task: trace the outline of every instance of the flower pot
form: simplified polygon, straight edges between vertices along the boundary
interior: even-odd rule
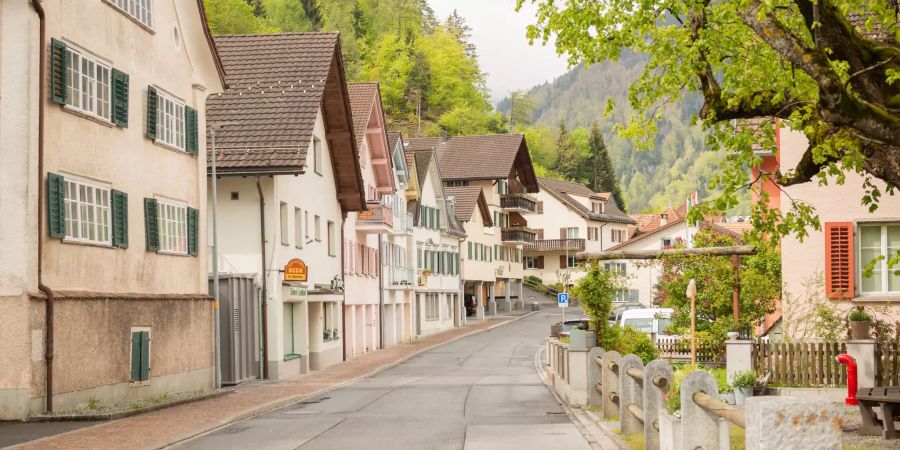
[[[556,338],[558,338],[562,327],[562,323],[558,323],[558,324],[551,325],[550,330],[550,336]]]
[[[745,404],[746,399],[753,396],[753,387],[734,387],[734,393],[735,405],[741,406]]]
[[[871,321],[850,321],[851,334],[852,340],[866,340],[870,338],[870,331]]]
[[[593,348],[596,342],[596,332],[593,330],[586,330],[572,329],[569,333],[569,339],[570,349],[583,350]]]
[[[665,408],[661,408],[658,415],[659,433],[659,438],[660,450],[681,450],[682,424],[682,420],[671,415]]]

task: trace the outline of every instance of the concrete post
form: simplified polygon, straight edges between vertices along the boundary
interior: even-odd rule
[[[706,393],[714,398],[718,398],[717,382],[711,374],[703,371],[696,371],[687,375],[681,383],[682,443],[682,449],[695,449],[700,448],[710,450],[720,448],[719,437],[719,417],[696,404],[693,400],[693,395],[698,392]]]
[[[602,408],[604,417],[608,419],[618,417],[619,411],[619,367],[622,357],[617,351],[610,351],[603,354],[603,366],[601,369],[601,383],[603,390]]]
[[[473,284],[476,291],[476,320],[485,320],[484,295],[483,287],[484,283],[482,280]]]
[[[517,281],[518,289],[518,297],[516,302],[517,308],[524,309],[525,305],[524,299],[523,286],[524,285],[523,280],[519,280]]]
[[[746,450],[784,449],[831,449],[838,450],[842,448],[842,428],[840,424],[843,419],[838,404],[817,400],[775,396],[747,398],[745,409],[746,425]]]
[[[604,350],[599,347],[592,347],[588,353],[587,370],[588,375],[587,398],[587,405],[595,407],[602,407],[602,400],[601,367],[602,361],[598,364],[597,359],[603,356]]]
[[[643,381],[631,376],[627,373],[628,369],[632,369],[643,370],[643,364],[641,360],[637,355],[629,354],[622,358],[619,370],[619,413],[622,435],[626,434],[643,433],[644,429],[642,422],[629,411],[629,405],[634,405],[643,410]]]
[[[568,366],[566,370],[569,387],[567,402],[570,406],[576,406],[583,407],[587,405],[588,400],[589,390],[593,390],[589,376],[589,364],[593,364],[589,359],[589,349],[574,349],[569,346],[567,354],[568,355],[567,362]]]
[[[648,363],[644,370],[643,408],[644,412],[644,423],[645,449],[656,450],[660,449],[659,418],[659,411],[665,408],[665,396],[669,387],[673,385],[674,375],[671,365],[666,361],[657,359]],[[663,381],[659,387],[654,383],[657,379]]]
[[[875,387],[875,356],[876,344],[874,340],[852,340],[846,342],[847,353],[856,360],[858,375],[858,387],[861,388]]]
[[[506,312],[512,312],[512,305],[510,295],[511,287],[513,280],[507,279],[505,286],[505,295],[503,303],[503,307],[502,310]]]
[[[488,310],[488,314],[493,316],[497,316],[497,305],[495,297],[495,282],[488,282],[489,295]]]
[[[752,355],[753,341],[749,340],[726,340],[726,369],[727,379],[729,383],[733,381],[734,374],[738,372],[748,371],[753,369],[752,360]]]

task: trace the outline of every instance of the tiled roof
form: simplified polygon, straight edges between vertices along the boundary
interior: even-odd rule
[[[431,162],[433,158],[434,152],[426,150],[421,150],[419,151],[415,151],[415,161],[416,171],[421,180],[425,179],[429,170]]]
[[[633,234],[635,236],[653,231],[661,226],[661,215],[666,213],[667,219],[667,223],[671,223],[674,220],[684,219],[687,214],[687,206],[683,205],[676,209],[669,208],[659,213],[653,213],[635,214],[630,216],[636,221],[636,227]]]
[[[466,222],[472,219],[473,213],[479,202],[479,198],[483,198],[482,188],[476,186],[461,186],[457,187],[444,187],[446,197],[453,197],[455,202],[454,207],[454,213],[458,220],[462,222]]]
[[[229,89],[220,95],[210,97],[208,101],[207,122],[235,122],[216,133],[216,142],[219,155],[217,162],[218,168],[226,171],[230,168],[290,168],[299,170],[305,165],[307,152],[316,118],[338,45],[338,33],[281,33],[283,34],[221,36],[216,38],[217,47],[225,68]]]
[[[349,83],[347,84],[353,120],[357,148],[361,148],[362,141],[365,134],[372,111],[373,106],[377,97],[378,89],[378,83],[372,82],[366,82],[362,83]]]
[[[402,133],[398,132],[388,132],[387,135],[388,135],[388,139],[389,147],[392,149],[396,147],[397,143],[397,142],[402,140]]]
[[[520,134],[494,134],[489,135],[417,138],[409,139],[410,144],[409,148],[414,150],[435,149],[442,178],[446,181],[459,180],[494,179],[506,178],[518,172],[519,178],[530,192],[537,192],[536,179],[524,136]]]
[[[635,223],[634,219],[623,213],[609,193],[595,193],[585,186],[579,183],[570,182],[545,178],[538,178],[538,183],[541,189],[562,202],[583,217],[593,220],[631,224]],[[577,195],[606,200],[606,205],[605,213],[595,213],[570,195]]]
[[[684,226],[684,219],[679,219],[672,221],[670,221],[665,225],[656,228],[650,231],[632,237],[621,243],[604,250],[605,251],[609,251],[618,250],[633,243],[653,235],[658,232],[672,228],[678,225]]]

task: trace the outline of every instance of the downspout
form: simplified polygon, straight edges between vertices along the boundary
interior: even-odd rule
[[[603,232],[602,234],[603,229],[607,223],[605,222],[601,224],[601,225],[598,232],[599,236],[598,236],[600,243],[600,251],[603,251]]]
[[[341,303],[340,307],[341,321],[341,335],[344,342],[341,342],[342,356],[342,361],[347,361],[346,322],[346,315],[345,304],[346,298]],[[344,227],[346,220],[346,214],[345,211],[342,215],[342,221],[340,229],[341,254],[340,273],[338,274],[343,282],[346,268],[345,263],[346,256],[345,253],[346,249],[344,244],[345,242]]]
[[[38,289],[46,295],[45,306],[45,353],[46,375],[46,409],[48,413],[53,411],[53,369],[54,347],[54,308],[55,292],[43,283],[42,278],[43,232],[43,205],[44,199],[43,174],[44,132],[45,110],[44,99],[46,94],[45,89],[46,58],[44,56],[44,50],[46,43],[46,36],[45,13],[40,0],[32,0],[31,5],[39,17],[40,25],[39,95],[38,108],[38,176],[39,180],[38,187],[38,220],[37,273]]]
[[[383,235],[379,233],[378,236],[379,245],[378,254],[377,268],[379,275],[379,311],[378,315],[379,331],[379,348],[384,349],[384,323],[383,319],[384,311],[384,300],[383,269],[383,244],[382,239]]]
[[[267,302],[267,278],[268,274],[266,264],[265,225],[265,200],[259,176],[256,176],[256,182],[259,198],[260,224],[261,266],[261,278],[262,300],[261,306],[262,312],[262,336],[263,358],[263,379],[269,379],[268,368],[268,322],[267,317],[268,313]]]

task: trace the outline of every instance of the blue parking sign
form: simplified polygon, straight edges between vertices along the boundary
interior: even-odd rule
[[[568,307],[569,301],[569,294],[567,293],[558,293],[557,298],[559,307]]]

